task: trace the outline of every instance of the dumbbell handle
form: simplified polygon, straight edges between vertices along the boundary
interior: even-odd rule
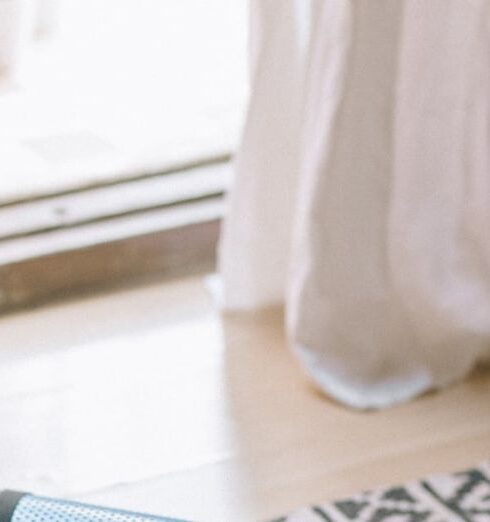
[[[35,522],[41,520],[52,520],[58,522],[180,522],[175,519],[165,518],[94,506],[66,500],[46,498],[24,493],[6,490],[0,493],[0,522]]]

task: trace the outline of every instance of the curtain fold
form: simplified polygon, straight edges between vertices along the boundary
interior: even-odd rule
[[[252,95],[220,250],[225,306],[236,309],[259,307],[285,300],[291,344],[309,374],[324,392],[356,408],[382,407],[408,399],[427,390],[444,386],[464,376],[490,349],[490,5],[484,0],[379,0],[374,4],[368,0],[257,0],[252,3]]]

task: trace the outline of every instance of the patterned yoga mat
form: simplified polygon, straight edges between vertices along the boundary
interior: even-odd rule
[[[314,506],[300,510],[274,522],[435,522],[490,522],[490,461],[480,466],[461,473],[434,476],[420,481],[408,483],[402,486],[365,492],[340,501]]]

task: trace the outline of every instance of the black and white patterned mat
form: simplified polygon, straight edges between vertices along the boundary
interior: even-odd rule
[[[300,510],[274,522],[435,522],[490,522],[490,461],[478,467],[459,473],[434,476],[421,481],[408,483],[402,486],[365,492],[340,501],[314,506]]]

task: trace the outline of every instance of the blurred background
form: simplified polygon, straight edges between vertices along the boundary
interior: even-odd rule
[[[477,154],[473,172],[469,160],[487,139],[485,118],[470,117],[487,104],[482,72],[487,65],[487,36],[480,23],[488,9],[482,0],[468,10],[455,1],[434,2],[354,2],[279,0],[0,0],[0,487],[203,522],[274,520],[300,508],[297,520],[317,520],[315,513],[301,508],[441,472],[466,469],[487,458],[490,441],[489,371],[481,370],[447,389],[389,409],[360,411],[347,408],[318,388],[297,362],[303,340],[316,343],[319,352],[303,352],[310,375],[333,376],[343,390],[362,388],[363,409],[409,398],[392,392],[426,390],[442,368],[468,369],[488,316],[475,303],[485,292],[484,278],[466,294],[465,262],[473,278],[474,244],[486,247],[486,155]],[[226,311],[210,289],[224,207],[248,97],[248,3],[251,7],[254,43],[253,95],[241,159],[225,229],[229,251]],[[489,519],[487,473],[457,497]],[[287,300],[290,317],[302,318],[297,328],[286,330],[283,305],[286,285],[296,287]],[[405,257],[403,230],[409,231],[420,255]],[[291,255],[292,232],[298,222],[302,257]],[[394,109],[403,110],[397,128],[407,123],[408,133],[390,128]],[[405,158],[407,165],[393,190],[393,167]],[[305,148],[309,173],[298,167],[304,138],[313,146]],[[472,190],[465,180],[467,170],[477,175]],[[409,52],[398,49],[400,26]],[[407,218],[399,229],[390,220],[398,214]],[[393,95],[406,81],[411,95]],[[457,334],[453,352],[448,350],[453,326]],[[420,290],[427,277],[425,292],[410,291],[411,278]],[[434,305],[425,316],[423,296]],[[460,230],[456,215],[469,219]],[[304,99],[303,84],[312,81]],[[327,166],[330,152],[338,160]],[[397,324],[406,317],[407,331]],[[467,338],[458,335],[469,324]],[[460,310],[462,322],[451,320]]]
[[[4,275],[3,306],[8,307],[99,284],[109,278],[127,280],[138,275],[165,271],[195,262],[212,264],[217,228],[211,233],[209,223],[218,221],[222,213],[222,197],[230,178],[229,164],[239,137],[247,91],[247,2],[214,0],[205,3],[195,0],[0,0],[0,247],[0,270],[17,263],[16,275]],[[188,225],[209,224],[195,236],[208,235],[208,240],[198,248],[192,239],[187,254],[178,245],[170,250],[141,254],[146,262],[134,261],[131,269],[116,267],[127,250],[137,257],[141,246],[128,240],[145,236],[167,230],[182,229],[182,246]],[[121,249],[113,259],[101,248],[91,263],[64,256],[64,281],[33,276],[33,264],[27,281],[19,263],[43,257],[53,275],[54,256],[118,241]]]

